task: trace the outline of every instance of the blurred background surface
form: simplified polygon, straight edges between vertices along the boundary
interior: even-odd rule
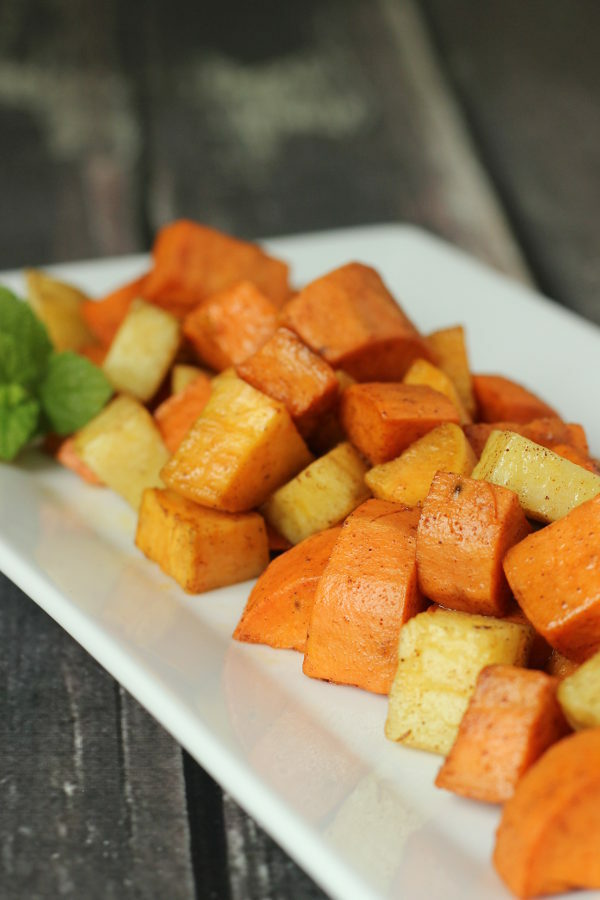
[[[147,250],[159,225],[183,215],[250,238],[376,222],[407,221],[429,229],[515,277],[529,281],[559,301],[600,323],[600,113],[600,5],[594,0],[364,0],[199,4],[182,0],[135,2],[112,0],[2,0],[0,10],[0,268]],[[4,580],[0,622],[7,690],[0,693],[0,718],[5,727],[0,778],[0,882],[3,898],[74,896],[98,897],[309,898],[322,893],[100,668],[30,601]],[[66,796],[62,788],[72,770],[74,733],[91,789]]]

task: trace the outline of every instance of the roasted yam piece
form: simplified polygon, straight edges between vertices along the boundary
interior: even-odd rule
[[[203,411],[162,472],[166,485],[189,499],[206,506],[231,512],[247,511],[263,503],[272,492],[311,462],[312,457],[283,405],[253,388],[230,371],[213,378],[210,397]]]
[[[576,730],[593,727],[600,727],[600,651],[589,659],[563,679],[558,689],[558,698],[562,708],[571,726]]]
[[[237,367],[237,374],[251,385],[285,404],[301,434],[306,436],[312,431],[322,415],[334,406],[339,392],[338,381],[333,370],[325,360],[313,352],[288,328],[279,328],[261,348]]]
[[[277,308],[251,282],[240,282],[235,285],[211,297],[188,314],[184,321],[183,332],[192,344],[202,362],[218,371],[240,364],[259,349],[272,335],[277,328]]]
[[[525,625],[433,606],[411,619],[401,628],[398,652],[398,666],[391,690],[385,732],[388,738],[412,747],[446,755],[456,739],[460,722],[474,690],[479,673],[485,667],[493,664],[526,665],[532,639],[532,627]]]
[[[126,316],[132,303],[136,299],[144,298],[144,287],[147,277],[144,275],[118,288],[109,294],[97,300],[88,300],[82,303],[82,315],[89,329],[105,347],[109,346]]]
[[[559,418],[541,418],[528,423],[508,422],[503,422],[468,424],[464,426],[465,433],[470,442],[477,457],[480,457],[488,439],[494,430],[514,432],[542,446],[552,449],[558,444],[571,446],[587,456],[588,452],[588,445],[584,429],[581,425],[572,423],[565,423]]]
[[[495,665],[484,668],[479,675],[473,696],[459,726],[457,738],[435,781],[436,786],[473,799],[491,803],[503,803],[513,795],[517,782],[546,749],[569,732],[569,728],[556,697],[558,680],[538,671],[513,666]]]
[[[267,536],[264,522],[258,513],[229,514],[205,508],[168,490],[149,489],[144,492],[140,509],[135,543],[145,555],[158,564],[164,572],[174,578],[187,593],[199,593],[254,578],[266,569],[269,559]]]
[[[484,615],[502,616],[507,610],[511,593],[501,565],[506,552],[530,533],[531,527],[525,517],[516,494],[507,489],[452,473],[437,472],[423,506],[418,530],[417,553],[419,582],[423,594],[444,607]]]
[[[229,288],[241,281],[249,281],[278,307],[289,298],[288,265],[267,255],[257,245],[236,239],[206,226],[187,220],[178,220],[161,229],[153,246],[153,268],[145,283],[142,296],[162,306],[181,317],[211,295]]]
[[[438,367],[450,377],[457,390],[463,405],[469,416],[473,419],[476,413],[476,404],[474,396],[464,328],[460,325],[439,330],[429,335],[426,340],[432,354],[433,360]]]
[[[434,428],[446,422],[459,423],[459,415],[453,404],[439,392],[424,386],[382,383],[355,384],[344,391],[341,402],[341,422],[350,440],[374,465],[392,460],[414,442]]]
[[[79,351],[82,347],[94,343],[94,335],[84,319],[82,313],[83,305],[88,299],[86,295],[73,286],[53,278],[41,271],[30,269],[25,272],[28,300],[35,314],[45,325],[53,345],[57,351],[71,350]]]
[[[375,270],[359,263],[350,263],[312,282],[283,308],[282,323],[297,333],[310,348],[321,355],[333,368],[342,368],[358,381],[399,381],[415,358],[422,357],[429,359],[430,354],[425,342],[412,323],[399,307]]]
[[[422,599],[418,590],[416,575],[415,544],[419,511],[378,500],[370,500],[363,504],[346,520],[318,586],[310,622],[303,668],[304,674],[338,683],[351,684],[376,693],[387,694],[396,669],[398,636],[401,624],[422,609]]]
[[[574,509],[562,519],[530,535],[508,552],[504,561],[504,570],[513,593],[534,628],[544,636],[548,643],[569,659],[582,662],[600,650],[600,501],[600,495]]]
[[[495,375],[473,375],[473,387],[477,403],[479,419],[484,422],[513,421],[521,423],[526,423],[535,419],[551,417],[556,418],[557,414],[551,407],[523,386],[503,376]]]
[[[268,523],[293,544],[297,544],[312,534],[330,527],[341,521],[370,496],[370,492],[364,480],[367,467],[354,447],[347,442],[339,445],[328,453],[313,462],[293,479],[275,491],[262,507],[261,511]]]
[[[205,407],[210,396],[211,388],[211,378],[201,371],[183,390],[169,397],[158,406],[154,413],[155,420],[168,450],[173,453],[177,450],[182,441]]]
[[[119,396],[110,403],[75,436],[74,450],[85,465],[91,469],[102,482],[119,494],[135,508],[139,507],[143,491],[148,487],[162,486],[160,470],[170,456],[151,415],[143,405],[129,396]]]
[[[526,898],[569,891],[575,888],[600,889],[600,854],[598,850],[598,836],[600,832],[600,727],[569,735],[551,747],[525,774],[518,784],[512,798],[505,804],[497,834],[493,862],[501,877],[516,896]]]
[[[265,644],[275,648],[292,649],[304,652],[308,627],[318,583],[328,562],[332,550],[341,530],[340,525],[311,536],[272,561],[253,589],[233,636],[237,641]]]
[[[475,464],[475,455],[461,428],[453,423],[446,423],[435,428],[411,445],[398,458],[374,467],[365,476],[366,483],[377,498],[412,506],[424,501],[428,493],[435,474],[439,471],[449,472],[469,476]]]
[[[102,480],[85,464],[75,450],[75,438],[71,436],[62,441],[56,453],[56,459],[65,467],[76,473],[86,482],[92,485],[99,486],[103,484]]]

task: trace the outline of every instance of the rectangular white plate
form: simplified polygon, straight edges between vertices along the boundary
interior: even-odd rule
[[[383,738],[386,699],[353,689],[312,681],[302,675],[300,654],[235,644],[230,638],[252,584],[248,583],[196,597],[187,596],[133,547],[134,513],[110,492],[89,487],[45,457],[31,453],[17,465],[0,465],[0,567],[126,687],[333,897],[345,900],[388,897],[495,900],[508,896],[490,863],[498,810],[466,801],[433,788],[439,757],[395,746]],[[295,284],[302,284],[350,259],[375,265],[415,323],[425,331],[465,322],[474,370],[508,374],[537,391],[571,421],[585,424],[593,451],[600,454],[600,425],[594,388],[600,384],[600,329],[486,268],[422,232],[402,226],[375,226],[271,241],[270,250],[290,261]],[[144,270],[148,259],[137,257],[54,267],[58,274],[97,296]],[[0,277],[0,281],[22,291],[21,275],[13,272]]]

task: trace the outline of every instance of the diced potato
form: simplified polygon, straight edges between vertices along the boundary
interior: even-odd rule
[[[202,368],[198,366],[183,364],[174,364],[171,373],[171,394],[174,395],[182,392],[188,385],[199,377],[208,374],[208,370]]]
[[[600,727],[600,651],[579,666],[574,672],[563,679],[558,687],[557,696],[564,713],[572,728],[577,729]]]
[[[116,390],[129,394],[144,402],[148,401],[156,392],[168,371],[176,355],[180,341],[180,324],[174,316],[158,307],[137,299],[132,303],[126,316],[112,342],[103,364],[104,371]]]
[[[600,476],[513,432],[493,431],[486,444],[479,462],[472,472],[472,478],[478,479],[505,486],[516,493],[527,516],[543,522],[552,522],[563,517],[571,510],[600,493]]]
[[[75,450],[83,462],[107,485],[119,494],[135,508],[139,507],[143,491],[149,487],[162,486],[160,471],[170,456],[151,415],[138,401],[126,396],[120,396],[115,399],[97,416],[79,431],[75,438]]]
[[[439,368],[424,359],[417,359],[412,364],[403,379],[404,384],[415,385],[425,385],[445,395],[454,405],[458,411],[461,424],[469,424],[473,420],[464,407],[456,387],[448,375]]]
[[[168,490],[148,489],[144,492],[140,509],[135,543],[146,556],[159,564],[162,570],[172,577],[189,593],[199,593],[254,578],[265,569],[269,561],[268,543],[264,520],[256,513],[231,514],[204,508]]]
[[[81,304],[89,298],[75,287],[57,280],[40,271],[29,269],[26,273],[26,279],[28,298],[32,308],[36,315],[46,326],[53,345],[57,351],[71,350],[76,351],[85,345],[94,343],[95,338],[82,317]]]
[[[437,366],[449,376],[456,387],[464,407],[469,415],[474,419],[476,411],[476,404],[473,390],[472,379],[467,351],[464,328],[460,325],[439,330],[429,335],[426,340]]]
[[[312,463],[291,481],[280,488],[268,499],[261,509],[269,524],[292,543],[296,544],[313,534],[330,527],[341,521],[371,495],[365,484],[364,478],[367,468],[357,451],[348,443],[343,443]]]
[[[203,411],[162,473],[167,486],[189,499],[206,506],[231,512],[247,511],[263,503],[272,492],[312,461],[312,457],[284,405],[263,394],[237,377],[234,372],[227,370],[213,379],[211,396]]]
[[[478,675],[485,666],[493,664],[525,665],[533,637],[531,626],[488,617],[433,607],[409,620],[401,629],[398,653],[398,669],[391,689],[385,732],[389,739],[414,747],[446,755],[456,739],[460,722],[475,688]]]
[[[373,467],[365,476],[366,483],[377,498],[413,506],[423,501],[426,497],[435,473],[441,471],[469,476],[476,463],[475,455],[462,429],[454,423],[447,423],[437,427],[415,442],[395,460]]]

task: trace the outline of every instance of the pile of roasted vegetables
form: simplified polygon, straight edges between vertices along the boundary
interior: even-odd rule
[[[188,221],[178,221],[159,232],[148,273],[96,302],[40,273],[29,273],[29,297],[57,352],[86,357],[103,372],[96,385],[100,410],[73,434],[46,441],[59,460],[90,483],[109,486],[139,511],[136,546],[191,594],[258,577],[236,629],[235,639],[303,652],[305,675],[389,696],[386,738],[445,757],[435,784],[466,797],[504,805],[494,855],[496,869],[515,894],[525,897],[600,884],[600,475],[581,424],[565,422],[546,402],[505,376],[471,374],[462,325],[421,336],[374,269],[353,261],[292,292],[286,265],[255,246]]]

